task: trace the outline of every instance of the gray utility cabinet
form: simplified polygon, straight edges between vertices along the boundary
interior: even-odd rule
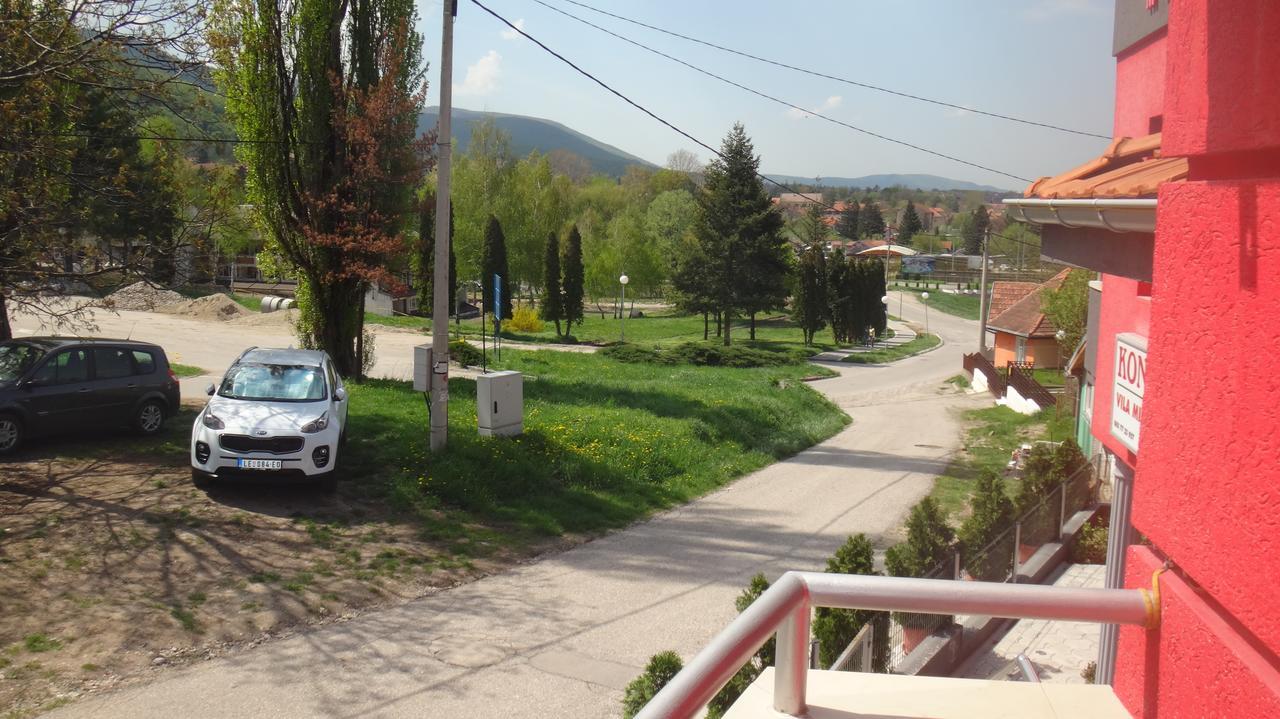
[[[479,432],[480,436],[515,436],[523,433],[523,403],[522,376],[520,372],[512,371],[502,371],[483,374],[476,377],[477,409]]]

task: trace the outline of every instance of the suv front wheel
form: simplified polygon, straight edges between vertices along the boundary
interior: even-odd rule
[[[0,456],[14,452],[21,443],[23,431],[23,426],[21,422],[15,415],[0,414]]]

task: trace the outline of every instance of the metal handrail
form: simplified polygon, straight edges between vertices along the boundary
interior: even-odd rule
[[[636,719],[683,719],[695,716],[776,631],[775,711],[798,717],[806,711],[806,701],[810,620],[813,607],[1023,618],[1157,626],[1160,609],[1145,589],[1095,589],[803,572],[787,572],[723,630],[643,708]]]

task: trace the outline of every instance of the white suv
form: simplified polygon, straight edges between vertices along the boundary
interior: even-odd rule
[[[293,478],[319,482],[330,491],[335,485],[339,445],[346,440],[347,398],[345,388],[326,352],[315,350],[250,348],[244,352],[228,370],[218,387],[210,385],[207,391],[211,398],[195,420],[191,442],[192,479],[198,484],[231,477],[253,479]]]

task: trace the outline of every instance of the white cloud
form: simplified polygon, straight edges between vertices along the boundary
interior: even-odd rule
[[[514,40],[520,37],[520,33],[515,30],[507,29],[500,32],[500,34],[503,40]],[[523,30],[525,21],[522,18],[515,21],[514,25],[516,29]]]
[[[821,112],[839,107],[842,103],[842,96],[836,95],[827,97],[818,107],[817,111]],[[803,119],[811,116],[808,112],[792,107],[786,111],[787,116],[794,119]]]
[[[460,95],[467,95],[482,96],[490,94],[496,89],[499,75],[502,56],[495,50],[491,50],[473,64],[467,67],[464,79],[461,85],[455,85],[454,93]]]

